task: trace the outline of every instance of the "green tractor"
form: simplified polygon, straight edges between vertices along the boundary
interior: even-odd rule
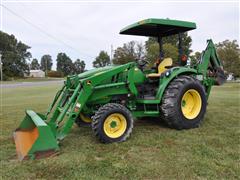
[[[169,127],[181,130],[186,129],[195,128],[199,126],[203,120],[206,112],[207,100],[213,85],[220,85],[224,83],[225,77],[221,62],[218,58],[212,40],[208,40],[206,49],[203,52],[198,64],[193,67],[186,65],[187,56],[182,53],[182,43],[181,34],[185,32],[196,28],[196,24],[192,22],[164,19],[147,19],[128,26],[120,31],[120,34],[147,36],[158,38],[159,46],[160,47],[159,58],[154,67],[150,69],[143,68],[148,62],[145,60],[139,60],[122,65],[114,66],[108,66],[91,70],[77,75],[68,76],[61,89],[57,92],[55,97],[49,108],[45,114],[37,113],[31,110],[26,110],[26,115],[19,127],[14,131],[14,137],[17,154],[20,160],[38,158],[53,155],[59,151],[59,143],[70,131],[75,122],[79,125],[90,124],[95,135],[101,142],[106,143],[121,142],[126,140],[130,135],[133,129],[134,119],[145,117],[153,117],[161,119],[167,123]],[[179,64],[174,67],[171,57],[164,57],[162,37],[170,36],[178,33],[179,41]]]

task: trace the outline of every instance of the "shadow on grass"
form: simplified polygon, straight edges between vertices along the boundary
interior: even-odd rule
[[[167,129],[170,129],[166,123],[162,120],[160,118],[150,117],[152,118],[147,117],[143,117],[145,118],[140,118],[136,119],[134,123],[135,123],[135,127],[142,126],[156,126]]]

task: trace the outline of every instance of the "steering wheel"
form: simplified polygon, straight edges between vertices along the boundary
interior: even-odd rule
[[[139,67],[139,69],[143,71],[145,65],[150,63],[146,60],[142,59],[138,59],[136,60]]]

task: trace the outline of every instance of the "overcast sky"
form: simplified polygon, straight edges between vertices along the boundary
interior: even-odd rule
[[[126,26],[140,20],[148,18],[166,18],[190,21],[196,22],[197,29],[189,32],[193,40],[192,47],[194,51],[202,51],[206,46],[206,40],[212,38],[214,42],[219,42],[229,38],[230,40],[237,39],[239,43],[239,4],[236,2],[225,3],[221,2],[209,3],[152,3],[142,3],[138,2],[132,3],[114,3],[110,2],[104,3],[61,3],[57,2],[53,3],[35,3],[27,2],[21,3],[19,2],[11,3],[5,0],[2,4],[10,10],[3,8],[2,15],[2,30],[7,33],[15,35],[17,39],[25,43],[31,47],[30,51],[33,57],[39,60],[43,54],[50,54],[54,62],[54,70],[56,67],[56,53],[63,52],[67,53],[73,61],[78,58],[85,61],[88,69],[92,68],[92,62],[100,50],[106,50],[110,55],[111,44],[115,48],[131,40],[135,40],[144,42],[147,38],[143,37],[133,36],[119,35],[119,31]],[[32,23],[26,23],[25,21]]]

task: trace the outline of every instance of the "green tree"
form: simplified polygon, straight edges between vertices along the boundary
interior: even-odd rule
[[[216,45],[218,56],[221,61],[222,61],[224,68],[224,70],[228,72],[229,73],[233,73],[235,77],[239,77],[240,75],[240,52],[239,45],[237,41],[238,40],[229,41],[231,40],[226,40],[217,44]]]
[[[56,61],[57,61],[57,71],[62,72],[64,75],[65,76],[72,74],[73,72],[74,67],[71,59],[64,53],[58,53]]]
[[[151,67],[152,67],[154,63],[159,56],[159,46],[157,42],[155,42],[153,43],[148,45],[147,49],[146,58],[148,60],[150,68]],[[164,45],[163,43],[164,55],[165,58],[170,57],[172,58],[175,65],[177,65],[178,61],[178,49],[176,47],[169,43],[165,43]]]
[[[137,59],[145,59],[146,54],[144,53],[146,53],[145,46],[140,42],[136,42],[135,40],[136,45],[135,46],[135,55]]]
[[[163,47],[165,50],[165,56],[166,58],[169,57],[173,59],[174,66],[175,65],[179,64],[178,63],[178,58],[179,52],[178,54],[178,49],[170,43],[165,43],[163,46]]]
[[[31,53],[27,50],[31,48],[30,47],[22,42],[17,40],[14,35],[10,35],[1,31],[0,32],[0,52],[2,56],[3,70],[3,79],[6,79],[10,77],[23,77],[25,73],[28,74],[29,72],[29,67],[27,63],[27,62],[31,57]]]
[[[147,46],[146,44],[146,52],[147,50],[146,57],[147,61],[151,64],[149,64],[151,67],[159,56],[159,45],[158,43],[153,41],[154,42],[149,43],[149,41]]]
[[[82,61],[79,59],[78,59],[73,63],[74,69],[73,67],[74,71],[73,74],[79,74],[85,71],[85,65],[86,65],[84,61]]]
[[[192,55],[190,56],[191,62],[191,66],[193,66],[197,65],[197,64],[201,57],[201,53],[197,51],[198,52],[196,52]]]
[[[164,57],[171,57],[173,60],[176,65],[178,60],[178,55],[176,56],[176,51],[177,53],[178,54],[178,42],[179,42],[178,35],[174,35],[165,37],[162,38],[163,46]],[[157,40],[157,38],[151,37],[145,42],[146,52],[146,56],[148,61],[152,63],[159,57],[159,46]],[[190,48],[191,48],[192,40],[190,36],[189,37],[187,33],[183,33],[182,36],[182,46],[183,54],[189,56],[192,51]],[[171,53],[172,49],[174,51]]]
[[[31,63],[30,66],[32,70],[36,70],[40,69],[40,64],[39,64],[37,59],[35,58],[34,58]]]
[[[52,67],[53,63],[52,62],[52,57],[51,56],[47,54],[48,55],[43,55],[41,58],[41,68],[40,66],[41,70],[46,71],[46,70],[50,71]]]
[[[131,41],[127,43],[125,43],[124,42],[123,47],[119,47],[114,51],[113,64],[124,64],[130,62],[136,61],[136,59],[140,59],[145,57],[145,53],[144,46],[142,44],[135,41]]]
[[[110,65],[110,58],[108,54],[106,53],[108,52],[102,51],[101,50],[99,54],[96,58],[94,62],[93,60],[93,67],[97,67],[96,68],[100,67],[104,67],[105,66]]]

